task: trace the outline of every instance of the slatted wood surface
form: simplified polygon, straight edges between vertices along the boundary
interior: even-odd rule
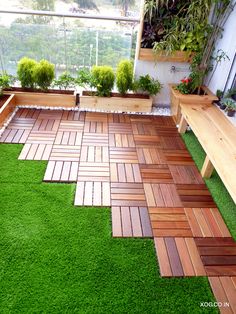
[[[210,283],[217,300],[229,300],[231,313],[235,306],[235,301],[236,253],[236,246],[219,211],[182,140],[178,134],[172,118],[167,117],[98,113],[73,111],[19,109],[9,125],[0,138],[0,142],[9,143],[25,143],[18,159],[37,160],[48,160],[44,182],[77,183],[74,205],[79,206],[111,206],[112,218],[112,237],[154,237],[161,277],[179,276],[210,276]]]

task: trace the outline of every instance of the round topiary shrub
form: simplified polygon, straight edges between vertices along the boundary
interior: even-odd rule
[[[124,95],[125,94],[126,94],[128,90],[132,90],[133,84],[133,64],[131,61],[127,60],[122,60],[118,65],[116,75],[116,84],[119,92]]]
[[[18,62],[17,69],[17,75],[22,87],[25,88],[34,88],[35,84],[34,75],[34,70],[37,64],[37,63],[35,60],[25,57]]]
[[[53,80],[55,76],[55,66],[46,60],[41,60],[35,67],[34,69],[33,76],[36,84],[43,90],[47,90],[52,83]]]
[[[95,86],[97,90],[97,95],[99,96],[103,96],[107,97],[111,95],[110,94],[113,88],[115,80],[115,75],[112,68],[108,66],[93,66],[91,73],[93,83]]]

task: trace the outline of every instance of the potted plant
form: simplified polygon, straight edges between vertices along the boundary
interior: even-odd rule
[[[4,90],[13,84],[15,79],[13,76],[9,75],[5,72],[4,72],[0,74],[0,128],[1,128],[4,122],[15,108],[15,95],[6,95],[4,94]]]
[[[233,117],[235,115],[236,107],[236,103],[233,99],[229,98],[225,98],[224,100],[223,98],[223,102],[226,108],[225,109],[227,113],[227,114],[229,117]]]
[[[156,78],[156,80],[153,78],[148,74],[144,76],[140,76],[138,80],[134,82],[134,90],[144,93],[148,95],[153,96],[159,93],[162,87],[161,83]]]
[[[226,94],[225,97],[227,98],[231,98],[236,101],[236,88],[231,88],[233,89],[229,89]]]
[[[213,105],[214,104],[218,106],[222,105],[221,104],[221,100],[223,97],[223,91],[222,91],[218,89],[216,92],[216,98],[217,96],[218,100],[213,101]]]

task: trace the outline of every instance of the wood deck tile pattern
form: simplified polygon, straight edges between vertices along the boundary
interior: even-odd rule
[[[138,159],[140,164],[153,164],[157,165],[162,164],[166,165],[166,163],[167,163],[163,153],[160,149],[154,148],[137,148]]]
[[[193,238],[176,237],[155,237],[154,239],[160,271],[162,277],[168,277],[199,276],[205,276],[206,274],[195,243]]]
[[[160,138],[157,136],[138,135],[134,135],[134,139],[136,147],[149,147],[154,148],[152,147],[160,148]]]
[[[44,132],[46,133],[51,131],[56,133],[58,130],[60,124],[60,120],[50,119],[42,119],[38,118],[35,123],[32,129],[32,131],[37,131]],[[39,116],[40,118],[40,115]]]
[[[84,127],[84,132],[89,133],[108,133],[108,124],[105,122],[88,121],[86,121]]]
[[[134,138],[132,134],[110,134],[109,137],[109,143],[110,147],[135,147]]]
[[[117,134],[115,133],[122,134],[132,134],[132,128],[131,124],[125,123],[109,123],[109,134]]]
[[[134,135],[149,135],[153,136],[157,135],[157,130],[156,132],[155,127],[156,126],[147,124],[139,123],[132,123],[132,130]]]
[[[117,114],[109,113],[108,116],[108,122],[111,123],[131,123],[130,118],[131,116],[128,114],[123,114],[115,113]]]
[[[142,181],[140,170],[138,164],[130,164],[116,163],[112,163],[110,164],[111,178],[111,182],[130,183],[134,182],[137,183],[141,183]]]
[[[75,121],[83,121],[81,122],[85,121],[86,112],[80,111],[72,111],[64,110],[61,118],[62,120]]]
[[[79,163],[78,162],[64,161],[49,161],[46,170],[44,177],[44,181],[49,182],[66,182],[70,183],[73,182],[77,182],[78,170]]]
[[[18,119],[17,118],[36,119],[37,119],[41,111],[42,110],[36,109],[20,108],[19,108],[14,117],[14,118]]]
[[[107,182],[79,181],[77,184],[75,198],[74,205],[77,206],[109,206],[111,205],[110,196],[110,184],[111,183]]]
[[[145,165],[141,164],[140,167],[141,174],[142,180],[145,183],[173,183],[173,179],[169,169],[167,165],[155,165],[151,164]]]
[[[169,165],[169,168],[173,178],[175,184],[204,184],[204,182],[202,178],[195,165],[194,166],[192,165]]]
[[[78,181],[85,181],[104,182],[110,182],[110,170],[109,163],[100,163],[84,162],[80,162],[78,176]]]
[[[143,187],[143,184],[139,183],[111,183],[111,205],[114,206],[126,206],[133,207],[131,206],[137,207],[135,206],[142,207],[146,207],[146,200]]]
[[[107,123],[108,121],[108,115],[107,113],[91,112],[86,112],[85,120],[86,122],[88,121],[92,122],[92,121],[96,122],[100,122]]]
[[[188,221],[185,212],[183,208],[165,208],[167,207],[161,208],[149,207],[149,213],[154,237],[193,237],[193,235]]]
[[[81,148],[80,146],[66,145],[53,145],[50,157],[50,160],[59,161],[75,161],[79,162],[80,158],[80,152]]]
[[[203,264],[205,268],[206,274],[209,276],[236,276],[236,242],[231,238],[194,238]]]
[[[221,277],[209,277],[209,281],[213,292],[217,301],[223,305],[220,308],[220,312],[223,314],[231,314],[236,313],[236,276],[232,277],[228,276],[223,277],[219,276]]]
[[[160,136],[160,144],[161,148],[165,150],[165,149],[170,150],[186,150],[186,148],[184,143],[182,139],[178,136],[172,137],[174,136],[168,136],[170,137],[164,136]]]
[[[61,119],[63,114],[63,110],[55,110],[41,109],[39,113],[38,118],[39,120],[46,119],[60,120]],[[31,110],[30,108],[29,110]]]
[[[61,120],[60,123],[58,131],[71,132],[83,132],[84,130],[84,122],[78,121]]]
[[[138,158],[137,153],[135,148],[116,148],[110,147],[109,152],[110,150],[110,162],[113,163],[134,163],[138,164]]]
[[[139,207],[117,206],[112,206],[112,231],[113,237],[152,237],[152,230],[149,217],[147,207]]]
[[[26,143],[28,144],[25,144],[18,158],[20,160],[45,160],[45,161],[49,160],[50,154],[52,149],[52,145],[50,144],[32,144]]]
[[[105,163],[108,163],[109,161],[109,151],[108,147],[104,146],[105,147],[99,146],[82,146],[81,152],[81,156],[80,161],[83,162]]]
[[[85,146],[107,146],[108,148],[108,134],[102,134],[104,133],[99,134],[89,133],[83,133],[82,145]]]
[[[172,150],[164,149],[162,152],[165,159],[165,163],[169,165],[194,165],[194,162],[191,156],[187,150]]]
[[[58,131],[55,139],[54,144],[61,145],[69,145],[80,146],[82,142],[82,132],[68,131]]]
[[[26,143],[31,144],[53,144],[56,136],[56,132],[52,131],[31,131],[27,139]]]

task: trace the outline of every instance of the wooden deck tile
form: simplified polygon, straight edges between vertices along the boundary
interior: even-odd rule
[[[173,127],[177,128],[176,127],[175,123],[172,117],[170,116],[158,116],[154,115],[156,116],[152,116],[152,120],[155,125],[156,126],[169,127]]]
[[[123,113],[121,114],[117,113],[113,114],[115,113],[109,113],[108,116],[108,122],[111,123],[130,123],[130,115],[128,114]]]
[[[91,112],[86,112],[86,114],[85,121],[88,122],[86,121],[102,122],[107,123],[108,119],[108,115],[107,113]]]
[[[60,120],[62,116],[63,112],[62,110],[55,110],[41,109],[39,115],[38,114],[38,119],[55,119]]]
[[[169,166],[163,165],[154,165],[150,164],[146,165],[141,164],[140,167],[141,174],[142,180],[145,183],[173,183],[173,181],[172,176],[168,167]]]
[[[91,181],[106,182],[110,182],[110,170],[109,163],[102,163],[84,162],[80,162],[78,176],[78,181]]]
[[[85,124],[84,128],[84,132],[89,133],[106,133],[107,135],[108,131],[108,123],[104,122],[88,121],[86,121]]]
[[[180,136],[174,136],[176,137],[170,136],[172,137],[164,136],[160,136],[159,138],[160,142],[160,146],[162,149],[171,150],[182,150],[180,149],[186,150],[185,144],[184,143]]]
[[[132,134],[119,134],[115,133],[117,134],[109,134],[109,143],[110,147],[135,147],[134,138]]]
[[[56,136],[56,132],[51,131],[31,131],[27,139],[26,143],[31,144],[53,144]]]
[[[125,123],[109,123],[109,134],[132,134],[132,128],[131,124]]]
[[[175,184],[204,184],[204,182],[196,166],[194,165],[169,165],[169,168],[170,170]]]
[[[145,147],[156,148],[160,147],[160,138],[157,136],[138,135],[134,135],[134,139],[136,147],[142,148]]]
[[[20,160],[49,160],[49,157],[52,149],[52,145],[50,144],[25,144],[18,158]]]
[[[148,206],[151,207],[182,207],[182,203],[179,197],[174,184],[156,184],[144,183],[144,188]]]
[[[196,238],[195,241],[198,248],[199,253],[207,274],[209,276],[236,276],[236,242],[230,237],[226,242],[224,238],[211,238],[207,239],[203,238]],[[210,245],[212,241],[213,245]],[[227,246],[224,245],[227,243]]]
[[[34,118],[32,119],[37,119],[41,111],[42,110],[37,109],[23,108],[19,108],[14,117],[15,118],[24,118],[29,119]]]
[[[75,121],[61,120],[60,123],[58,131],[71,132],[83,132],[84,128],[84,122],[79,121]]]
[[[140,164],[153,164],[157,165],[161,164],[165,164],[167,163],[163,154],[162,150],[161,150],[157,148],[137,148],[138,159]]]
[[[29,129],[25,129],[19,128],[19,129],[12,127],[13,128],[8,127],[3,133],[1,137],[0,138],[0,142],[5,143],[19,143],[23,144],[25,143],[27,139],[29,134],[30,134],[30,130]]]
[[[148,212],[146,207],[140,207],[134,206],[136,207],[122,206],[112,206],[112,229],[113,237],[152,237],[152,232]]]
[[[109,161],[109,152],[108,147],[104,146],[105,147],[99,146],[82,146],[81,153],[81,162],[85,162],[102,163],[108,163]]]
[[[111,148],[109,149],[110,153],[110,162],[113,163],[134,163],[138,164],[138,158],[137,153],[135,148]]]
[[[139,166],[138,164],[128,164],[116,163],[112,163],[110,164],[111,174],[111,182],[116,182],[133,183],[131,182],[141,183],[142,181]]]
[[[85,181],[78,181],[77,184],[75,198],[74,205],[77,206],[109,206],[111,205],[110,198],[110,183],[108,182],[97,182],[89,181],[83,182]]]
[[[85,112],[83,111],[72,111],[64,110],[63,113],[61,120],[62,118],[62,120],[73,121],[85,121]]]
[[[217,206],[216,205],[212,197],[205,184],[176,184],[177,191],[182,203],[184,207],[195,208],[214,208]]]
[[[175,127],[177,126],[166,126],[160,125],[156,126],[154,123],[154,126],[155,134],[159,136],[176,137],[178,137],[179,136],[178,131],[179,130]]]
[[[82,137],[83,133],[82,132],[66,131],[58,131],[56,136],[54,144],[61,145],[69,145],[80,146],[82,142]]]
[[[85,146],[107,146],[108,148],[108,134],[101,133],[96,135],[93,133],[85,133],[83,134],[82,145]]]
[[[172,150],[164,149],[166,150],[162,150],[162,152],[166,161],[166,164],[171,165],[194,165],[194,162],[191,156],[187,150]]]
[[[79,162],[80,156],[80,146],[61,145],[53,145],[50,157],[50,160],[59,161],[75,161]]]
[[[38,118],[35,123],[32,129],[32,131],[49,132],[57,132],[60,124],[60,120],[52,119],[42,119]],[[40,115],[39,116],[40,118]]]
[[[64,161],[66,162],[58,161],[49,161],[46,170],[44,177],[44,181],[47,182],[66,182],[70,183],[73,182],[77,182],[78,167],[79,163],[78,162]]]
[[[136,123],[132,123],[132,128],[134,136],[135,135],[149,135],[154,136],[152,135],[157,135],[157,133],[155,129],[155,126],[151,124],[149,125],[150,124]]]
[[[193,236],[186,216],[183,208],[166,208],[168,207],[161,208],[149,207],[149,213],[152,227],[153,231],[154,237],[191,237]]]
[[[146,206],[146,201],[144,192],[143,187],[143,185],[139,183],[111,183],[111,202],[112,206],[131,206],[137,207],[135,206],[144,207]]]

